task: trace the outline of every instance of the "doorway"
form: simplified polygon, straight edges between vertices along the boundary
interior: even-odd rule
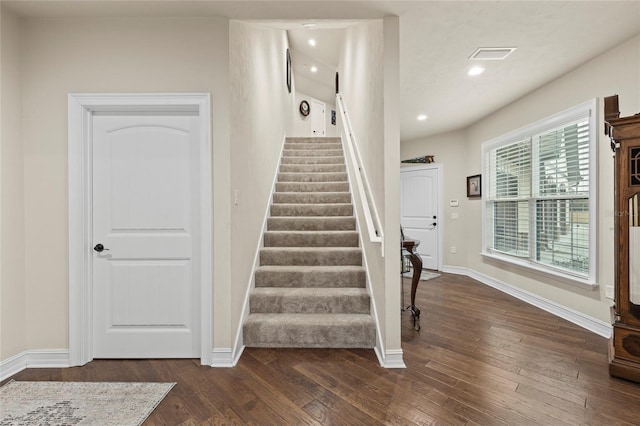
[[[326,107],[325,103],[311,97],[311,125],[312,135],[318,137],[324,137],[326,134]]]
[[[210,364],[212,318],[211,241],[211,175],[210,98],[208,94],[70,94],[69,99],[69,250],[70,272],[69,283],[70,365],[82,365],[94,358],[201,358],[202,364]]]
[[[420,240],[417,252],[421,257],[425,269],[442,270],[442,209],[441,205],[442,183],[442,171],[441,164],[430,164],[422,166],[409,167],[401,169],[401,189],[400,193],[401,203],[400,214],[404,235],[408,238]]]

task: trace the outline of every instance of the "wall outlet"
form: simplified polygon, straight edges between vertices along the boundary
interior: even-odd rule
[[[456,220],[460,217],[459,216],[457,212],[451,212],[450,216],[451,218],[451,220]]]
[[[605,288],[605,293],[606,297],[613,300],[614,298],[614,287],[609,285],[608,284]]]
[[[452,254],[456,254],[457,252],[457,248],[454,246],[451,247],[451,252]]]

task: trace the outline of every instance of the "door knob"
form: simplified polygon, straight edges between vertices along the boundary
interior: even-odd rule
[[[103,246],[104,245],[99,243],[95,245],[94,250],[98,252],[107,251],[109,251],[109,249],[107,249]]]

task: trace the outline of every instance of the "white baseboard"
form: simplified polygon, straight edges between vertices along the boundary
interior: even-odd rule
[[[577,325],[601,336],[607,338],[611,337],[613,328],[611,324],[589,316],[577,311],[524,290],[513,286],[471,269],[457,266],[443,266],[443,272],[465,275],[493,288],[494,288],[541,309]]]
[[[387,350],[385,353],[385,358],[383,368],[407,368],[403,360],[403,353],[402,349],[397,349],[395,350]]]
[[[233,366],[236,366],[245,348],[245,346],[243,345],[238,348],[235,349],[237,349],[235,354],[233,357]]]
[[[242,351],[239,351],[238,357],[234,359],[232,349],[230,348],[219,348],[217,349],[213,349],[212,354],[212,362],[211,366],[216,367],[227,368],[235,366],[240,355]]]
[[[469,269],[465,267],[453,266],[444,265],[442,269],[442,272],[455,274],[469,276]]]
[[[392,350],[388,350],[383,353],[380,350],[379,346],[373,347],[380,364],[384,368],[407,368],[403,361],[403,353],[402,349]]]
[[[8,359],[0,362],[0,381],[8,378],[27,368],[64,368],[69,367],[69,351],[65,349],[63,350],[34,350],[24,351],[11,357]]]

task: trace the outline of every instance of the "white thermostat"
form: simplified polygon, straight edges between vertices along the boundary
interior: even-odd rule
[[[449,204],[451,208],[452,207],[458,207],[459,205],[459,201],[457,200],[450,200]]]

